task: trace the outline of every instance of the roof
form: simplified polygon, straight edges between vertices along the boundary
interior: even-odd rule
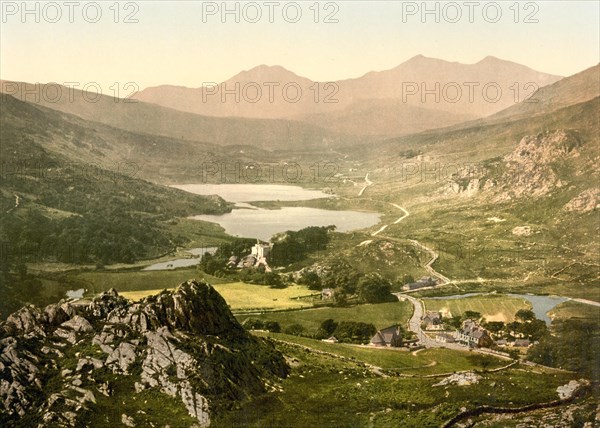
[[[386,342],[384,338],[379,331],[373,337],[371,340],[371,343],[376,344],[386,344]]]

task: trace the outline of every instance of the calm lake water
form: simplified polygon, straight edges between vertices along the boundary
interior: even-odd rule
[[[298,186],[279,185],[263,184],[259,185],[249,184],[187,184],[185,185],[175,185],[171,186],[191,193],[203,195],[212,195],[217,194],[227,201],[234,202],[273,201],[296,201],[326,198],[334,196],[321,191],[305,189]]]
[[[257,209],[235,209],[230,213],[222,215],[198,215],[190,218],[217,223],[223,227],[228,234],[241,237],[257,238],[267,242],[274,234],[289,230],[296,231],[309,226],[324,226],[335,225],[338,231],[343,232],[370,227],[380,222],[380,214],[354,211],[335,211],[302,207],[285,207],[277,210]]]
[[[255,207],[248,203],[254,201],[296,201],[325,198],[334,196],[317,190],[308,190],[297,186],[275,185],[229,184],[216,185],[201,184],[172,186],[196,194],[218,194],[226,200],[235,203],[237,208],[230,213],[219,215],[197,215],[189,218],[217,223],[223,227],[228,234],[241,237],[256,238],[267,241],[275,234],[289,230],[296,231],[309,226],[324,226],[335,225],[338,231],[343,232],[367,228],[379,223],[381,214],[373,212],[339,211],[302,207],[284,207],[280,209],[271,210]]]
[[[208,253],[212,254],[216,251],[217,247],[203,247],[201,248],[194,248],[186,251],[196,257],[192,258],[184,258],[176,259],[164,262],[157,263],[146,267],[142,270],[146,271],[163,270],[167,270],[198,265],[200,262],[202,254]]]
[[[531,305],[533,311],[538,319],[545,321],[550,326],[551,320],[547,313],[559,304],[571,299],[565,297],[557,296],[547,296],[524,294],[512,294],[506,294],[511,297],[526,299]],[[488,293],[467,293],[467,294],[447,296],[431,297],[431,299],[458,299],[487,294]]]
[[[66,297],[70,299],[80,299],[82,298],[85,291],[83,288],[79,288],[81,289],[73,290],[68,290],[66,293]]]

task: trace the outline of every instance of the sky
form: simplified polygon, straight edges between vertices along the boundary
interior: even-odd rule
[[[366,72],[390,69],[418,55],[471,64],[489,55],[523,64],[538,71],[565,76],[579,72],[600,62],[600,1],[458,1],[454,2],[368,1],[317,2],[313,1],[202,2],[198,1],[163,2],[159,1],[97,2],[80,1],[73,7],[67,2],[30,2],[2,1],[0,29],[0,79],[34,82],[98,82],[105,90],[115,84],[123,90],[126,82],[134,82],[138,89],[165,84],[199,87],[206,82],[220,82],[260,64],[279,65],[315,81],[330,81],[363,76]]]

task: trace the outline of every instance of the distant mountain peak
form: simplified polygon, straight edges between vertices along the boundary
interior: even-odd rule
[[[244,70],[226,81],[297,81],[295,82],[304,81],[309,81],[311,80],[300,76],[280,65],[271,65],[261,64],[248,70]]]
[[[505,62],[505,61],[499,58],[494,56],[489,55],[487,56],[478,62],[478,64],[483,63],[501,62]]]

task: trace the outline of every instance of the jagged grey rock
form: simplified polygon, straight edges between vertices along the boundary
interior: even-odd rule
[[[208,427],[213,413],[225,410],[235,401],[265,391],[281,377],[285,377],[289,369],[282,356],[269,344],[248,334],[234,318],[221,296],[208,284],[189,280],[174,291],[148,297],[138,303],[131,303],[113,290],[103,293],[88,303],[64,303],[49,305],[43,311],[31,306],[21,308],[0,325],[0,372],[0,421],[15,421],[27,413],[36,415],[38,426],[80,426],[80,419],[96,405],[96,393],[117,400],[135,400],[135,395],[154,388],[180,402],[181,408],[197,421],[193,426]],[[114,424],[135,424],[135,417],[124,414],[122,419],[109,421]],[[46,392],[44,383],[50,379],[54,385],[52,393]],[[115,375],[119,380],[119,388],[114,388]],[[34,403],[38,411],[34,413],[30,411]],[[123,387],[131,391],[123,396]]]

